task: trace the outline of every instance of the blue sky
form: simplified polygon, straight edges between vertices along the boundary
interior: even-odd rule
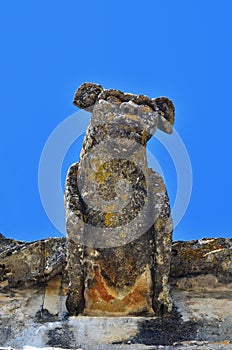
[[[73,93],[80,84],[86,81],[96,82],[106,87],[154,97],[167,96],[173,100],[176,108],[175,128],[183,141],[190,157],[193,174],[193,186],[191,199],[184,217],[175,230],[173,238],[185,240],[206,237],[232,237],[231,204],[232,191],[231,148],[231,133],[232,121],[230,107],[231,80],[229,76],[231,61],[231,2],[226,0],[216,1],[187,0],[102,1],[53,0],[47,1],[12,0],[1,2],[0,7],[1,55],[0,57],[1,120],[0,157],[1,161],[0,184],[0,232],[9,237],[24,240],[33,240],[54,236],[62,236],[48,219],[40,199],[38,185],[38,167],[41,153],[48,137],[58,125],[77,110],[72,104]],[[177,184],[176,174],[167,153],[156,139],[151,139],[149,149],[161,163],[172,205],[176,196]],[[61,181],[63,184],[68,166],[79,158],[80,140],[77,140],[67,154],[62,167]],[[54,180],[48,177],[48,184]]]

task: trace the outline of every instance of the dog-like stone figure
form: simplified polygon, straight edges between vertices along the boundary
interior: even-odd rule
[[[158,128],[167,133],[171,133],[174,120],[174,107],[172,102],[164,97],[152,99],[142,95],[126,94],[114,89],[106,90],[99,85],[91,83],[85,83],[79,87],[74,96],[74,104],[78,107],[92,113],[90,123],[84,140],[79,162],[72,165],[68,171],[65,190],[66,225],[68,250],[68,260],[67,267],[70,283],[67,301],[67,309],[71,315],[146,315],[163,316],[172,311],[172,301],[170,297],[168,283],[170,264],[170,255],[172,239],[172,223],[168,195],[161,176],[147,166],[146,145],[148,141]]]

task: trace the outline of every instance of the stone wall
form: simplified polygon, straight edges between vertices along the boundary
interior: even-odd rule
[[[69,349],[156,349],[161,344],[167,349],[197,348],[206,349],[232,349],[232,254],[232,239],[204,239],[196,241],[182,242],[174,242],[172,246],[172,257],[170,281],[171,293],[174,303],[173,313],[169,317],[159,318],[142,315],[135,317],[92,317],[86,316],[70,317],[67,312],[65,304],[68,287],[68,280],[66,270],[66,238],[54,238],[28,243],[7,239],[0,234],[0,345],[20,349],[28,346],[40,348],[51,346]]]

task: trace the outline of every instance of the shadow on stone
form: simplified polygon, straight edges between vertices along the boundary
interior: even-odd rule
[[[157,345],[161,345],[168,346],[178,342],[196,340],[200,325],[195,322],[191,321],[184,322],[179,314],[175,308],[174,309],[171,315],[167,317],[150,319],[145,319],[140,322],[138,333],[134,337],[130,339],[131,344]],[[116,344],[123,344],[123,342],[117,342]],[[128,340],[125,342],[128,343]]]
[[[35,321],[38,322],[42,323],[47,322],[54,322],[58,321],[58,315],[54,315],[50,314],[48,310],[47,309],[43,309],[38,311],[37,312],[35,316]]]
[[[48,340],[47,345],[55,347],[57,346],[62,348],[71,349],[77,348],[75,345],[75,339],[73,333],[69,327],[68,325],[63,324],[62,327],[58,327],[54,329],[49,330],[48,333]]]

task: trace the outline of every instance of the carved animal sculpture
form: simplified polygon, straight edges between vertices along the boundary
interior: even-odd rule
[[[99,84],[85,83],[79,87],[74,96],[74,105],[92,113],[91,120],[84,141],[79,163],[72,165],[67,174],[65,194],[66,222],[68,249],[68,262],[67,266],[70,282],[67,306],[69,313],[73,315],[164,315],[172,310],[172,303],[169,293],[168,283],[170,264],[170,255],[172,239],[172,223],[168,195],[161,176],[147,166],[146,144],[158,128],[167,133],[171,133],[174,120],[174,107],[172,102],[164,97],[152,99],[141,95],[126,94],[116,90],[104,90]]]

